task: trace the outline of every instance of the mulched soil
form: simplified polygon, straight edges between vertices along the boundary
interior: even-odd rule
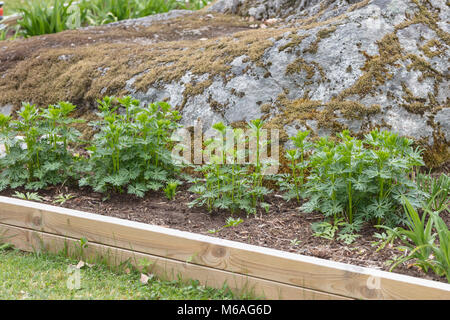
[[[71,193],[74,197],[60,206],[64,207],[109,216],[197,233],[280,250],[305,255],[366,267],[389,271],[389,267],[386,262],[393,259],[403,253],[392,247],[387,247],[377,252],[376,247],[371,244],[378,239],[373,237],[374,232],[383,232],[367,225],[361,230],[359,238],[350,245],[337,241],[332,241],[314,236],[311,227],[311,223],[324,220],[321,213],[311,214],[301,213],[299,209],[300,205],[296,201],[286,202],[278,195],[274,194],[266,200],[272,205],[269,213],[263,212],[248,217],[244,214],[233,215],[242,218],[244,222],[235,227],[225,229],[211,235],[208,230],[223,228],[230,214],[226,212],[217,212],[209,213],[205,208],[188,208],[187,204],[195,198],[187,191],[188,185],[179,187],[175,200],[169,202],[163,192],[149,193],[145,198],[141,199],[125,194],[113,194],[108,200],[103,200],[104,195],[93,192],[87,188],[81,188],[53,187],[39,193],[47,204],[52,204],[58,195]],[[439,277],[431,272],[425,273],[409,262],[397,267],[394,272],[437,281],[448,282],[444,277]],[[12,190],[4,190],[0,195],[11,196],[16,192]],[[447,212],[442,215],[447,224],[450,225],[450,214]]]

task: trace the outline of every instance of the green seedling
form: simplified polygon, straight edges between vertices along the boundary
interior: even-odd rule
[[[149,260],[146,258],[141,258],[143,259],[139,259],[138,264],[139,267],[142,268],[142,272],[147,273],[151,273],[151,267],[154,263]]]
[[[168,182],[164,191],[168,200],[172,200],[175,198],[177,186],[178,186],[179,182],[175,181],[170,181],[172,182]]]
[[[13,196],[18,198],[21,199],[25,200],[42,202],[43,200],[43,198],[36,193],[34,192],[30,193],[30,192],[23,193],[16,191],[14,195]]]
[[[344,243],[349,244],[353,243],[359,235],[355,233],[361,229],[361,223],[355,223],[351,224],[346,222],[343,218],[334,218],[333,222],[329,222],[325,221],[314,223],[311,226],[314,236],[324,238],[328,240],[334,240],[337,233],[337,240],[343,241]]]
[[[396,228],[393,228],[393,231],[389,230],[386,231],[388,232],[376,233],[375,232],[374,237],[380,240],[376,241],[374,241],[370,244],[373,246],[377,246],[376,252],[377,252],[383,249],[387,246],[393,247],[394,243],[394,242],[397,237],[396,235],[398,231],[398,227],[394,227]]]
[[[231,217],[229,217],[228,219],[227,217],[226,223],[224,226],[218,229],[212,229],[207,231],[212,234],[213,234],[217,233],[226,228],[229,228],[234,227],[242,223],[243,221],[241,218],[235,219]]]
[[[79,242],[78,246],[78,250],[79,258],[82,259],[84,258],[84,253],[86,248],[88,248],[88,240],[84,237],[82,237]]]
[[[53,202],[59,204],[63,204],[69,200],[74,198],[75,196],[71,194],[59,194]]]

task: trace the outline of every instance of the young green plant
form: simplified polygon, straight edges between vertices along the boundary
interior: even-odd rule
[[[75,109],[75,105],[65,102],[61,102],[56,105],[52,105],[42,111],[34,105],[25,102],[22,107],[17,113],[17,120],[13,120],[9,117],[0,116],[0,143],[5,145],[5,154],[0,160],[0,190],[7,187],[16,188],[24,185],[26,189],[38,190],[51,185],[60,184],[77,176],[74,169],[76,160],[71,149],[80,143],[79,139],[80,133],[70,125],[81,121],[72,119],[70,115]]]
[[[170,149],[171,142],[170,137],[173,131],[179,128],[180,117],[177,111],[171,109],[170,105],[164,102],[153,103],[144,106],[137,100],[128,96],[122,98],[106,97],[99,101],[99,121],[90,122],[90,125],[99,129],[88,148],[90,156],[80,169],[84,173],[79,186],[89,185],[93,187],[95,191],[106,193],[111,191],[122,192],[126,189],[128,193],[141,197],[149,190],[159,190],[164,187],[164,182],[174,176],[180,169],[172,160]]]

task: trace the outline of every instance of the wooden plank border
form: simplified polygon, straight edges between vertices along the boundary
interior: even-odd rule
[[[190,264],[272,282],[328,294],[356,299],[450,299],[450,285],[438,282],[367,268],[255,246],[227,240],[161,227],[105,216],[0,196],[0,223],[5,226],[11,226],[40,232],[40,236],[57,236],[75,239],[85,238],[92,243],[152,256]],[[300,294],[297,298],[303,298]]]
[[[271,281],[242,275],[230,272],[165,258],[118,248],[94,243],[90,243],[83,251],[83,258],[93,262],[99,259],[105,260],[110,265],[117,266],[125,262],[129,262],[138,269],[142,268],[138,261],[145,258],[151,265],[151,273],[164,279],[172,280],[183,279],[196,279],[203,285],[222,289],[225,283],[234,293],[250,293],[266,299],[292,299],[315,300],[342,300],[348,298]],[[8,243],[21,250],[31,252],[44,250],[48,252],[57,253],[67,249],[71,253],[77,252],[79,245],[79,240],[50,234],[23,228],[0,224],[0,235],[6,238]]]

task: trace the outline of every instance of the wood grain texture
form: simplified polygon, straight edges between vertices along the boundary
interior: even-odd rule
[[[117,266],[127,261],[140,270],[139,260],[144,259],[151,263],[150,272],[163,279],[176,280],[180,278],[185,280],[194,279],[198,280],[201,284],[220,289],[226,283],[231,290],[236,293],[251,293],[257,297],[269,299],[278,299],[325,300],[342,300],[347,298],[266,280],[255,278],[220,270],[146,254],[138,253],[128,250],[92,243],[88,243],[88,247],[83,250],[83,258],[86,262],[106,261],[110,265]],[[77,252],[79,240],[7,225],[0,224],[0,236],[7,238],[7,242],[12,244],[18,249],[31,252],[44,250],[48,252],[57,253],[65,249],[71,254]]]
[[[110,217],[93,214],[26,201],[3,197],[0,197],[0,223],[42,231],[47,233],[79,239],[84,237],[91,242],[184,262],[189,261],[194,264],[300,287],[358,299],[450,299],[450,285],[438,282],[320,259],[201,235]]]

